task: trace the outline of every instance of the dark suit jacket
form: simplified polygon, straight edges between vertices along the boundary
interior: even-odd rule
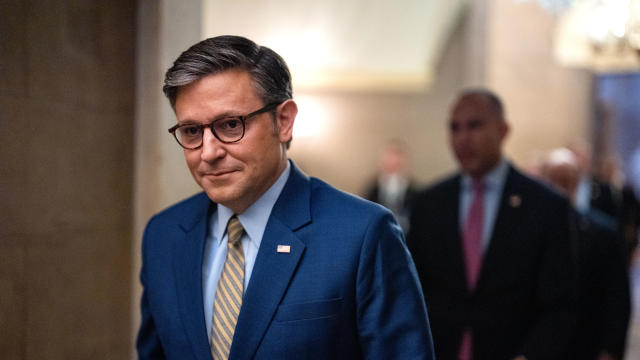
[[[463,332],[467,327],[473,331],[473,360],[496,360],[509,359],[523,353],[530,360],[548,360],[565,358],[574,319],[573,310],[575,297],[567,216],[569,205],[567,201],[544,186],[510,167],[505,183],[494,227],[474,292],[467,290],[466,277],[458,215],[461,176],[457,175],[432,186],[417,196],[414,205],[408,244],[414,258],[422,284],[429,312],[437,358],[441,360],[456,359]]]
[[[245,292],[231,348],[230,359],[433,359],[431,336],[424,302],[411,258],[403,242],[401,231],[389,212],[380,206],[338,191],[317,179],[307,178],[292,165],[291,174],[270,215],[257,256],[249,284]],[[144,234],[141,281],[144,288],[141,305],[142,322],[136,343],[140,359],[211,359],[203,309],[202,262],[209,217],[216,207],[205,194],[201,193],[162,212],[151,219]],[[276,253],[279,244],[290,246],[290,253]]]
[[[623,243],[617,232],[615,219],[611,218],[595,209],[584,215],[572,210],[570,217],[573,240],[576,247],[579,291],[578,298],[579,309],[578,324],[573,342],[571,359],[580,360],[595,360],[598,354],[605,351],[619,359],[623,359],[630,314],[630,292],[626,258]]]
[[[615,195],[612,187],[608,184],[600,181],[595,178],[592,178],[590,184],[591,189],[590,194],[590,207],[595,208],[616,219],[619,215],[621,205]]]
[[[627,261],[630,265],[632,256],[638,246],[638,233],[640,230],[640,202],[636,197],[632,189],[629,185],[625,185],[622,190],[622,200],[621,211],[619,219],[619,227],[625,246]]]

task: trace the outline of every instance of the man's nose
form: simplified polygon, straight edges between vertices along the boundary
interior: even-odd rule
[[[201,157],[203,161],[213,161],[224,156],[226,153],[223,143],[215,137],[211,129],[208,127],[203,130],[202,148]]]
[[[459,128],[461,129],[456,129],[456,130],[452,132],[452,138],[456,140],[457,141],[465,142],[468,140],[469,136],[470,135],[468,130],[463,128]]]

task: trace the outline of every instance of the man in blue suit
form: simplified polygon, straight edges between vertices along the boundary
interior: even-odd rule
[[[343,193],[316,179],[305,176],[286,158],[298,105],[293,101],[289,72],[283,59],[273,51],[238,36],[221,36],[202,41],[181,54],[166,74],[164,90],[176,114],[178,124],[169,130],[184,149],[185,160],[194,178],[204,191],[169,208],[153,217],[148,224],[143,238],[141,281],[144,289],[141,303],[142,321],[137,340],[139,359],[433,359],[433,348],[425,304],[412,260],[404,244],[401,231],[390,212],[379,206]]]

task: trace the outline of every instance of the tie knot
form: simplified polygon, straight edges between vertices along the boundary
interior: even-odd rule
[[[475,179],[472,181],[472,185],[473,191],[477,193],[483,193],[486,187],[486,183],[484,178],[479,178],[481,179]]]
[[[244,229],[242,225],[236,215],[233,215],[229,220],[227,227],[228,239],[229,244],[234,246],[240,242]]]

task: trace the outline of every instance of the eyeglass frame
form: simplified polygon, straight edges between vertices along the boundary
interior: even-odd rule
[[[204,143],[204,129],[209,128],[216,139],[223,143],[227,144],[236,143],[243,139],[246,131],[246,120],[257,115],[275,110],[282,102],[272,102],[257,110],[246,115],[236,116],[226,116],[217,118],[206,124],[177,124],[167,130],[172,134],[175,139],[181,147],[187,150],[195,150],[201,148]],[[239,119],[242,125],[242,134],[238,139],[231,141],[226,141],[221,139],[216,132],[213,126],[214,122],[230,118],[235,118]],[[199,146],[193,148],[184,146],[179,140],[175,131],[184,126],[195,126],[202,130],[201,141]]]

